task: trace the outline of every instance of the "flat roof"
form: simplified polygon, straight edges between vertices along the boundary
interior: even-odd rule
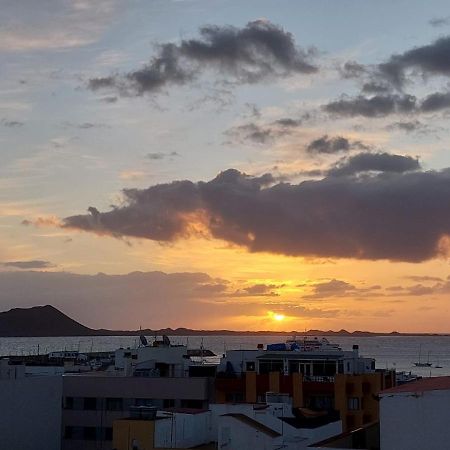
[[[423,378],[419,380],[407,383],[391,388],[381,391],[379,395],[386,395],[406,393],[416,393],[428,391],[441,390],[450,390],[450,376],[442,376],[440,377],[435,377]]]

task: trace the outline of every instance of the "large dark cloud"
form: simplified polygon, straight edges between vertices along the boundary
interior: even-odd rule
[[[273,176],[251,177],[230,168],[209,182],[178,181],[142,189],[124,190],[124,203],[104,213],[90,207],[90,214],[67,217],[62,222],[63,227],[119,237],[132,237],[163,241],[172,241],[189,235],[198,230],[198,221],[213,236],[244,247],[253,252],[270,252],[289,255],[328,257],[344,257],[375,260],[382,259],[417,262],[436,257],[446,250],[443,246],[450,231],[450,168],[441,171],[368,174],[364,177],[342,177],[328,176],[321,180],[309,180],[296,185],[284,183],[273,184]]]
[[[394,55],[385,63],[379,65],[378,69],[382,77],[397,87],[402,87],[406,80],[406,70],[411,69],[418,71],[421,75],[439,75],[450,76],[450,35],[437,40],[430,44],[414,48],[403,53]]]
[[[296,46],[293,35],[280,27],[264,20],[249,22],[243,29],[230,26],[205,26],[200,29],[200,39],[183,40],[178,44],[168,43],[160,44],[156,54],[145,67],[125,74],[91,79],[88,86],[93,90],[109,88],[115,90],[120,94],[137,95],[156,92],[171,85],[182,85],[191,81],[206,70],[211,69],[232,82],[246,84],[297,73],[309,74],[317,71],[317,67],[312,64],[313,49],[306,51]]]
[[[355,155],[338,162],[336,166],[332,168],[328,171],[328,175],[333,176],[349,176],[372,171],[390,173],[388,172],[398,173],[402,173],[410,171],[415,171],[420,169],[420,165],[418,160],[412,157],[386,153],[373,153],[363,152]]]
[[[424,99],[421,105],[421,112],[432,112],[444,110],[450,108],[450,92],[438,92],[431,94]]]
[[[355,149],[363,149],[367,150],[368,146],[359,141],[350,140],[344,137],[340,136],[330,137],[328,135],[324,135],[312,141],[307,145],[306,149],[308,153],[313,154],[334,154],[342,152],[348,152]]]

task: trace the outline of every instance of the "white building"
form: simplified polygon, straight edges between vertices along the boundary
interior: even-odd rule
[[[259,450],[281,448],[288,450],[306,450],[309,445],[338,434],[342,432],[342,422],[334,418],[322,418],[318,420],[312,419],[302,420],[293,416],[290,405],[281,403],[271,403],[267,404],[219,404],[209,405],[212,413],[211,430],[214,434],[217,427],[217,435],[218,448],[225,450]]]
[[[381,450],[445,450],[450,448],[450,376],[426,378],[383,391],[380,395],[380,424]]]
[[[352,374],[371,373],[375,372],[375,359],[362,357],[359,353],[359,345],[354,345],[351,351],[342,350],[339,346],[329,343],[326,339],[320,340],[305,340],[291,341],[300,344],[289,348],[288,344],[278,344],[268,345],[266,350],[260,348],[253,350],[229,350],[219,364],[218,372],[237,374],[248,372],[255,372],[259,374],[265,374],[276,371],[286,375],[300,372],[308,379],[330,378],[337,374]],[[303,342],[312,342],[309,346],[303,344]]]

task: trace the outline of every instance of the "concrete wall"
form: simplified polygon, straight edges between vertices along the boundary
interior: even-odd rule
[[[390,395],[383,395],[380,401],[380,420],[381,450],[442,450],[450,448],[450,391],[438,390],[418,393],[406,393]]]
[[[200,377],[196,378],[154,378],[132,377],[117,377],[89,375],[72,375],[68,376],[64,376],[63,390],[64,396],[76,397],[131,398],[179,399],[208,400],[209,387],[208,379]]]
[[[379,414],[379,403],[376,396],[383,388],[383,373],[366,373],[368,374],[355,375],[337,374],[335,377],[335,409],[339,411],[343,425],[344,431],[349,431],[378,420]],[[349,409],[349,399],[356,399],[359,404],[359,408],[355,409]]]
[[[177,413],[155,422],[155,448],[190,448],[205,444],[210,442],[211,412],[207,412],[194,414],[189,414]],[[214,436],[214,441],[218,438]]]
[[[209,379],[205,378],[146,378],[142,377],[110,376],[90,374],[88,375],[68,375],[63,377],[63,396],[81,399],[85,397],[93,397],[100,400],[100,409],[95,410],[73,409],[64,409],[62,417],[63,431],[66,426],[111,428],[115,420],[129,416],[129,409],[126,405],[130,400],[133,405],[133,399],[151,399],[162,404],[164,399],[174,400],[177,407],[182,400],[201,400],[207,406],[211,389]],[[99,441],[92,441],[73,439],[63,439],[63,450],[87,450],[99,448]],[[105,403],[107,398],[119,398],[124,399],[122,411],[105,411]],[[112,449],[112,441],[101,441],[103,450]]]
[[[0,380],[0,448],[7,450],[61,450],[61,413],[62,377],[45,376],[39,377],[4,380]]]

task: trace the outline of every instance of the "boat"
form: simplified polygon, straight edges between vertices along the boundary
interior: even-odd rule
[[[284,351],[313,352],[337,351],[341,351],[340,345],[332,343],[324,337],[320,339],[317,337],[310,338],[305,336],[301,340],[294,337],[288,340],[284,343],[268,344],[267,346],[267,350],[272,351]]]
[[[421,359],[421,345],[419,348],[419,359],[416,363],[415,361],[414,364],[416,367],[431,367],[432,365],[433,364],[429,361],[430,357],[430,352],[428,352],[428,355],[427,362],[422,362]]]
[[[440,365],[440,360],[438,356],[437,364],[433,367],[436,368],[438,368],[439,369],[444,367]]]

